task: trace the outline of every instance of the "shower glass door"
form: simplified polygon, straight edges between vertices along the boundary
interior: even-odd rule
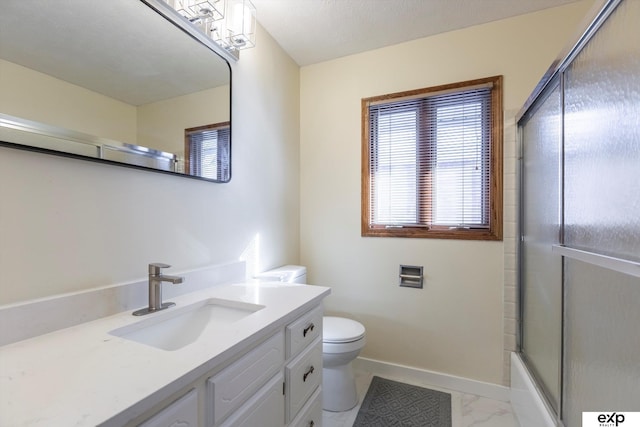
[[[628,0],[620,3],[565,71],[565,200],[564,242],[565,246],[565,316],[563,421],[567,427],[580,426],[583,411],[640,411],[640,263],[640,143],[640,26],[640,0]]]
[[[579,427],[587,413],[640,412],[640,205],[640,4],[640,0],[609,0],[603,6],[593,23],[557,69],[518,122],[521,142],[520,293],[520,350],[527,367],[556,415],[556,421],[567,427]]]
[[[521,208],[520,278],[521,288],[521,351],[553,409],[558,413],[560,408],[562,324],[562,257],[552,252],[552,246],[560,243],[561,217],[560,193],[561,189],[562,99],[558,78],[539,99],[521,125],[522,154],[521,175],[522,185]]]

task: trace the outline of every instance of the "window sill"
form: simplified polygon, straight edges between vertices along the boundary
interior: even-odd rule
[[[462,240],[475,240],[502,241],[502,230],[478,229],[467,229],[463,230],[457,229],[452,230],[446,229],[436,229],[414,228],[410,227],[404,228],[373,228],[367,227],[362,229],[361,237],[386,237],[409,238],[453,239]]]

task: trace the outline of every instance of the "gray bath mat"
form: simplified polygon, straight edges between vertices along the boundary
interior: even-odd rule
[[[389,380],[374,376],[352,427],[451,427],[451,394]]]

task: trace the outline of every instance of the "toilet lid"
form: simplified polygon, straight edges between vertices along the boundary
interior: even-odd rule
[[[364,337],[365,333],[365,327],[360,323],[354,320],[343,318],[326,316],[328,317],[323,317],[323,342],[338,343],[343,343],[356,341]]]

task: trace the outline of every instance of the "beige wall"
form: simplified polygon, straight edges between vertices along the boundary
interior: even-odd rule
[[[575,30],[590,6],[589,1],[486,24],[301,68],[301,262],[309,267],[309,282],[332,286],[332,295],[326,300],[326,310],[330,313],[348,316],[363,322],[367,329],[367,344],[361,356],[498,384],[503,382],[503,343],[504,242],[488,242],[387,238],[364,238],[360,236],[360,100],[365,97],[502,74],[504,78],[504,110],[518,109]],[[423,290],[398,287],[398,264],[423,265],[426,282]],[[515,137],[511,131],[505,151],[513,163]],[[511,173],[505,185],[513,193],[515,175]],[[509,247],[513,247],[513,231],[510,237]],[[514,217],[504,218],[514,224]]]
[[[233,176],[230,184],[215,184],[161,174],[0,147],[0,305],[66,292],[140,279],[146,276],[146,264],[155,261],[168,262],[177,270],[247,258],[251,268],[261,269],[299,260],[298,232],[299,176],[298,168],[299,68],[260,27],[258,47],[242,53],[242,59],[233,66]],[[38,103],[39,92],[34,88],[21,94],[32,103]],[[53,114],[57,105],[47,105],[43,110]],[[135,116],[132,128],[135,133]]]

